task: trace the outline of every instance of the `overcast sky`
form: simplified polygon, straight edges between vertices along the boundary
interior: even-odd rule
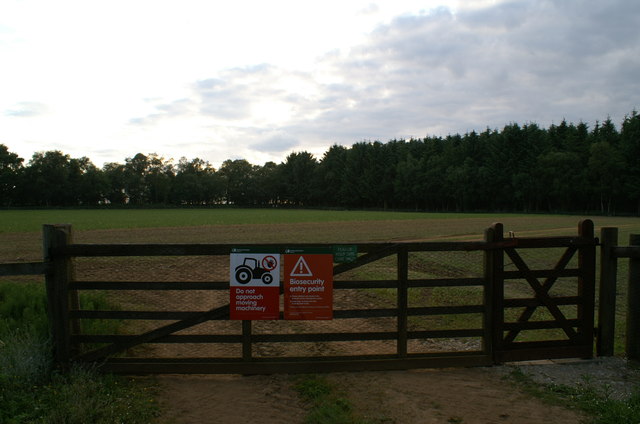
[[[319,158],[333,144],[351,145],[355,142],[454,134],[533,122],[545,127],[562,120],[593,125],[609,116],[618,126],[627,114],[640,108],[640,0],[527,0],[505,1],[471,0],[448,1],[272,0],[195,1],[123,0],[1,0],[0,5],[0,142],[28,161],[36,151],[59,150],[73,157],[88,156],[99,168],[106,162],[122,162],[138,153],[156,153],[166,159],[201,158],[218,167],[223,160],[244,158],[256,165],[284,161],[289,152],[307,150]]]

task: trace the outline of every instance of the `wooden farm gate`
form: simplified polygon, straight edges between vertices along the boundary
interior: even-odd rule
[[[358,253],[354,262],[334,264],[334,319],[330,321],[229,321],[229,256],[233,245],[187,244],[120,244],[100,245],[71,243],[71,226],[45,226],[46,277],[56,361],[63,366],[72,362],[97,362],[110,372],[135,373],[286,373],[485,365],[514,360],[593,356],[595,239],[591,220],[580,222],[578,236],[537,238],[504,237],[501,223],[486,230],[483,242],[453,242],[362,243],[355,245]],[[120,307],[116,310],[102,310],[85,301],[84,292],[103,293]],[[92,334],[95,322],[124,321],[124,334]],[[291,245],[259,245],[276,251],[309,245],[295,243]]]

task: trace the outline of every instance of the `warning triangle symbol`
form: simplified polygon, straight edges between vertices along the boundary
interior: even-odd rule
[[[301,277],[305,276],[309,277],[313,275],[306,261],[305,261],[303,256],[300,256],[294,267],[291,272],[290,276]]]

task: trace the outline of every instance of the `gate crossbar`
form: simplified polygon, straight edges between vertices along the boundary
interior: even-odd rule
[[[571,340],[577,335],[557,306],[557,302],[549,296],[549,291],[557,280],[561,272],[565,269],[577,250],[575,246],[570,246],[566,250],[554,268],[553,275],[548,277],[542,285],[537,278],[532,275],[532,272],[515,249],[505,249],[508,255],[519,270],[523,272],[525,278],[535,292],[537,299],[547,307],[554,317],[561,325],[567,335]],[[518,319],[518,322],[523,324],[528,322],[539,305],[528,305]],[[513,328],[507,335],[504,340],[505,343],[512,343],[520,332],[520,328]]]

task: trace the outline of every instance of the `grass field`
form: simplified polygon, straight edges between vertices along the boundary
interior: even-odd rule
[[[39,231],[43,223],[71,223],[79,230],[126,228],[178,227],[193,226],[260,224],[349,221],[367,222],[374,221],[457,218],[462,215],[453,214],[398,212],[350,211],[301,210],[285,209],[240,209],[220,208],[218,209],[122,209],[106,210],[102,209],[80,210],[67,209],[41,210],[0,210],[0,232],[20,232]],[[482,217],[491,215],[475,214],[463,214],[464,217]]]
[[[598,235],[600,227],[619,227],[620,244],[626,244],[630,233],[640,234],[640,217],[619,217],[527,214],[472,214],[401,212],[270,209],[145,209],[85,210],[62,209],[52,210],[0,210],[0,234],[41,233],[42,224],[70,223],[76,234],[96,230],[136,230],[137,238],[143,239],[140,229],[168,229],[187,229],[187,236],[195,230],[202,232],[214,232],[225,241],[255,242],[296,240],[314,242],[366,241],[444,239],[481,239],[484,230],[494,222],[503,222],[506,231],[512,231],[522,236],[575,235],[579,220],[589,218],[594,221]],[[252,236],[248,238],[239,227],[251,225]],[[148,239],[154,239],[154,230],[147,233]],[[167,242],[190,242],[176,239]]]

